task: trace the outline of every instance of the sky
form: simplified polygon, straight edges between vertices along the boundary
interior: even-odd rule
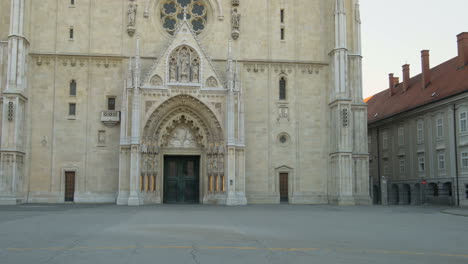
[[[426,49],[430,50],[430,62],[431,68],[458,55],[456,34],[468,31],[468,0],[360,0],[361,7],[363,60],[364,97],[370,96],[388,88],[388,74],[393,73],[402,80],[402,65],[406,63],[411,65],[410,71],[411,77],[421,73],[421,56],[420,51]]]

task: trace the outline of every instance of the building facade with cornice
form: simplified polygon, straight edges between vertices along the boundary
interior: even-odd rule
[[[370,173],[372,181],[374,203],[397,205],[439,204],[468,206],[468,200],[468,45],[468,32],[457,35],[458,56],[433,67],[430,66],[429,50],[421,50],[421,65],[422,73],[414,76],[410,74],[410,65],[406,64],[402,66],[402,80],[390,74],[387,89],[366,99],[369,107],[368,115],[370,160]]]
[[[172,203],[193,203],[239,205],[250,204],[273,204],[285,201],[294,204],[370,204],[366,116],[367,107],[362,98],[360,15],[358,0],[27,0],[0,1],[0,87],[1,95],[0,204],[77,202],[82,203],[110,202],[125,205]]]

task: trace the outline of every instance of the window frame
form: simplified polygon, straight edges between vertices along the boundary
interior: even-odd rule
[[[443,128],[444,124],[443,118],[440,118],[436,119],[436,137],[439,138],[439,139],[444,137],[444,132]]]
[[[399,146],[404,146],[404,128],[405,127],[401,126],[398,129],[398,142]]]
[[[422,120],[418,120],[417,123],[417,140],[418,144],[420,144],[424,143],[424,121]]]
[[[418,156],[418,171],[421,172],[425,172],[425,158],[424,156],[420,156],[419,158]]]
[[[287,99],[287,78],[285,76],[281,76],[279,80],[279,100],[282,101],[286,101]]]
[[[406,160],[404,158],[400,158],[399,161],[399,167],[400,175],[404,175],[406,172]]]
[[[445,153],[439,153],[438,156],[438,169],[441,170],[445,170],[446,168],[446,160]],[[443,166],[440,165],[443,164]]]
[[[459,131],[460,133],[464,133],[468,132],[468,128],[467,125],[468,115],[466,111],[459,113]],[[461,116],[463,115],[464,117]]]
[[[75,79],[72,79],[69,84],[69,96],[77,96],[77,83]]]
[[[77,104],[75,103],[69,103],[68,106],[68,116],[71,117],[76,117],[77,109]]]
[[[75,33],[74,28],[75,27],[71,26],[69,28],[69,40],[72,41],[75,39]]]
[[[107,110],[110,111],[116,111],[116,107],[117,101],[115,96],[108,96],[107,99]],[[112,108],[111,105],[111,100],[113,100],[113,109],[110,108]]]
[[[391,175],[390,174],[390,167],[388,162],[384,162],[383,167],[383,174],[387,176]]]
[[[468,169],[468,151],[463,151],[460,153],[461,163],[461,168],[464,169]],[[465,163],[466,161],[466,165]]]
[[[389,138],[388,135],[388,131],[383,131],[382,134],[382,148],[384,149],[388,149]]]

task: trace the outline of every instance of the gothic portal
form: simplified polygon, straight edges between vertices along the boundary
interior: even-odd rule
[[[366,204],[370,203],[366,123],[367,109],[362,99],[359,0],[311,1],[287,0],[124,0],[52,1],[12,0],[0,3],[0,16],[10,16],[10,22],[0,22],[0,86],[2,101],[0,168],[0,204],[73,201],[79,203],[111,202],[123,205],[171,203],[194,203],[231,205],[289,203],[294,204]]]

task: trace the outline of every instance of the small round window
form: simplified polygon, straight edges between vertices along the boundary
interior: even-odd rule
[[[278,140],[281,145],[287,145],[289,143],[290,139],[288,134],[286,133],[282,133],[278,135]]]
[[[201,0],[164,0],[161,6],[160,17],[161,15],[161,22],[165,30],[172,35],[173,35],[180,24],[184,19],[184,15],[188,23],[196,34],[200,33],[205,29],[208,17],[207,13],[207,9],[205,3]]]

